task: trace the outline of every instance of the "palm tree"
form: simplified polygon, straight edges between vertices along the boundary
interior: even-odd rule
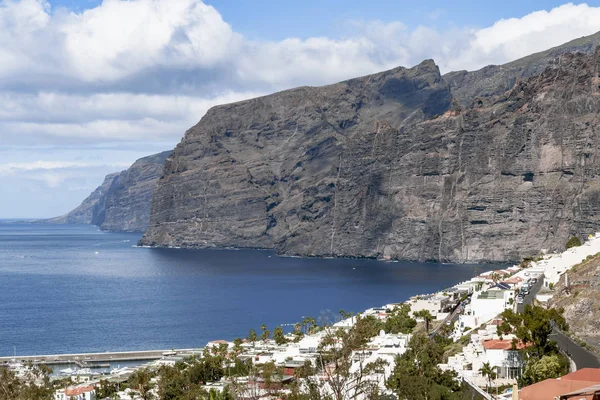
[[[248,341],[252,343],[253,348],[254,348],[256,340],[257,340],[257,334],[255,330],[254,329],[250,329],[249,334],[247,338]]]
[[[307,334],[310,334],[316,325],[316,321],[314,318],[310,317],[305,317],[303,321],[302,320],[302,325],[307,327]]]
[[[494,368],[492,367],[491,366],[489,362],[485,362],[482,366],[479,370],[479,371],[483,377],[487,377],[488,382],[487,391],[489,393],[491,386],[491,381],[495,379],[496,377],[496,373],[494,372]]]
[[[496,284],[500,279],[501,278],[499,274],[495,272],[493,273],[492,273],[491,277],[492,281]]]
[[[266,326],[267,325],[263,324],[261,326],[262,335],[261,333],[261,340],[266,343],[270,336],[270,331],[268,331]]]
[[[426,327],[426,333],[429,333],[429,330],[430,322],[434,319],[429,310],[420,310],[412,314],[415,317],[421,318],[425,321]]]

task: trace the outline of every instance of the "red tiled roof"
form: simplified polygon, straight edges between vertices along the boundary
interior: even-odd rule
[[[482,343],[484,348],[487,350],[512,350],[512,340],[484,340]],[[518,342],[516,348],[517,349],[522,349],[526,347],[522,342]]]
[[[553,399],[558,396],[589,387],[600,383],[600,369],[590,368],[585,368],[556,379],[548,379],[526,387],[519,392],[519,400],[538,400]]]
[[[596,382],[572,380],[564,379],[564,376],[563,379],[548,379],[526,387],[519,392],[519,400],[545,400],[554,399],[558,396],[591,386]]]
[[[76,396],[85,393],[93,391],[95,389],[91,386],[85,386],[81,387],[75,387],[67,388],[64,393],[68,396]]]
[[[590,381],[595,381],[600,384],[600,369],[594,368],[584,368],[579,370],[572,373],[566,375],[561,378],[564,380],[569,380]]]
[[[524,280],[523,278],[516,276],[517,277],[512,277],[508,279],[504,280],[505,283],[514,284],[518,283]]]

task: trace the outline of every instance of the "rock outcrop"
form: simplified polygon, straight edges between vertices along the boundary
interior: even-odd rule
[[[554,295],[551,301],[551,306],[558,308],[560,307],[564,308],[564,316],[570,327],[570,332],[576,336],[584,340],[590,345],[600,351],[600,254],[598,254],[574,267],[568,272],[569,289],[565,285],[565,275],[562,276],[559,282],[554,289]]]
[[[143,232],[148,226],[152,196],[158,180],[162,173],[164,163],[171,151],[161,153],[142,158],[136,161],[131,167],[124,171],[107,175],[102,185],[100,186],[74,210],[63,216],[44,221],[49,223],[76,224],[90,224],[98,226],[103,230],[114,231]]]
[[[141,241],[141,245],[194,247],[225,246],[271,248],[288,255],[361,257],[468,262],[518,260],[524,256],[537,255],[541,248],[561,249],[571,234],[586,235],[600,229],[600,165],[598,119],[600,108],[600,53],[592,55],[567,53],[558,57],[540,73],[516,82],[508,92],[476,97],[465,107],[470,91],[455,96],[457,82],[443,78],[430,59],[411,69],[400,68],[324,87],[304,87],[246,101],[213,108],[187,133],[166,163],[154,196],[149,227]]]
[[[104,218],[105,202],[106,196],[110,189],[113,183],[120,173],[116,172],[106,176],[102,184],[95,189],[79,206],[67,214],[57,217],[41,221],[39,222],[61,224],[87,224],[100,225]]]
[[[465,106],[470,106],[477,97],[485,98],[500,95],[513,87],[517,79],[527,78],[542,73],[545,69],[556,57],[569,52],[573,53],[578,52],[589,54],[593,53],[596,46],[600,45],[600,32],[593,35],[573,40],[565,44],[540,52],[525,57],[503,65],[490,65],[476,71],[458,71],[447,73],[443,77],[450,85],[454,97]]]

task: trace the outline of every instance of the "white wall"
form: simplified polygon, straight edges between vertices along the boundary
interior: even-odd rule
[[[489,298],[485,299],[479,298],[479,293],[473,296],[470,307],[474,317],[475,327],[495,317],[504,311],[507,307],[511,307],[509,304],[509,299],[515,295],[512,291],[508,290],[509,291],[503,291],[503,297],[496,299],[491,299]]]

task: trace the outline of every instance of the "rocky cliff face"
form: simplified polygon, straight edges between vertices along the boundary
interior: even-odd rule
[[[564,308],[564,316],[569,325],[571,333],[584,340],[598,351],[600,351],[600,279],[600,254],[598,254],[571,269],[568,273],[569,288],[565,288],[565,278],[564,274],[554,289],[554,295],[551,301],[551,306],[557,308],[561,307]]]
[[[98,225],[102,230],[117,231],[143,232],[148,226],[152,196],[158,180],[162,173],[164,162],[171,152],[168,151],[139,159],[128,169],[119,173],[107,175],[102,185],[97,188],[89,197],[84,200],[80,206],[66,215],[45,221],[53,223],[88,224]]]
[[[272,248],[287,255],[348,256],[468,262],[517,260],[526,255],[538,254],[541,248],[562,249],[569,235],[590,233],[600,229],[600,197],[597,116],[600,109],[599,52],[594,55],[561,55],[539,74],[517,81],[511,90],[498,96],[474,97],[472,104],[464,105],[470,94],[453,95],[453,82],[443,78],[432,60],[410,69],[401,68],[320,88],[304,87],[256,99],[212,108],[186,135],[167,162],[154,196],[150,225],[141,241],[142,245],[194,247],[223,246]]]
[[[104,206],[106,195],[115,179],[119,176],[119,173],[113,173],[106,176],[102,184],[98,187],[75,209],[65,215],[41,221],[45,223],[68,224],[91,224],[98,225],[102,223],[105,208]]]
[[[576,39],[567,43],[514,61],[503,65],[490,65],[476,71],[458,71],[447,73],[443,77],[450,85],[453,95],[463,106],[470,106],[477,97],[485,98],[501,95],[513,87],[517,79],[527,78],[542,73],[545,69],[556,57],[569,52],[573,53],[578,52],[591,54],[600,43],[600,32],[593,35]]]

